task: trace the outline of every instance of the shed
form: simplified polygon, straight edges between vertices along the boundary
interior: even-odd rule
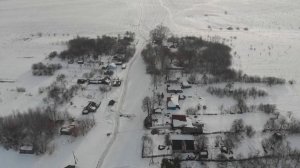
[[[34,154],[34,149],[32,145],[24,145],[19,148],[19,153],[22,154]]]
[[[171,97],[167,97],[167,109],[170,110],[176,110],[177,108],[180,109],[179,102],[179,96],[177,95],[171,95]]]
[[[194,137],[190,135],[171,135],[170,140],[171,138],[172,144],[172,149],[173,153],[184,153],[195,152],[195,150]]]

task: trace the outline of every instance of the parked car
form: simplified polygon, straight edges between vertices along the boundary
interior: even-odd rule
[[[108,104],[108,106],[113,106],[114,105],[116,101],[112,100],[110,100]]]
[[[183,89],[189,88],[193,87],[187,82],[182,82],[181,85],[182,90]]]
[[[114,73],[112,70],[106,70],[104,73],[104,75],[112,76]]]
[[[179,95],[179,100],[185,100],[186,98],[186,96],[184,95]]]
[[[60,132],[61,135],[72,135],[72,134],[75,129],[75,124],[69,124],[71,125],[66,125],[61,127]]]
[[[122,69],[126,69],[126,65],[127,66],[124,62],[122,65]]]
[[[83,115],[88,114],[91,112],[96,112],[96,111],[99,107],[101,103],[101,102],[98,104],[92,101],[90,101],[86,107],[85,106],[82,112]]]
[[[78,79],[77,82],[77,84],[84,84],[88,81],[85,79]]]
[[[78,60],[77,63],[80,64],[84,64],[84,60]]]
[[[112,86],[115,87],[119,87],[121,84],[121,80],[113,80],[112,82]]]
[[[89,114],[89,110],[85,107],[82,111],[83,116],[84,115]]]
[[[93,79],[88,80],[88,84],[102,84],[109,85],[111,81],[110,77],[103,77],[105,78]]]
[[[178,89],[167,89],[167,93],[175,93],[175,94],[179,93],[183,93],[183,91]]]
[[[123,62],[121,61],[119,61],[114,63],[117,65],[122,65]]]
[[[68,64],[73,64],[74,62],[73,58],[72,60],[71,58],[68,62]]]
[[[22,154],[34,154],[34,149],[33,145],[29,144],[31,145],[22,145],[19,149],[19,153]]]
[[[204,158],[207,159],[208,157],[208,150],[200,150],[199,155],[200,158]]]

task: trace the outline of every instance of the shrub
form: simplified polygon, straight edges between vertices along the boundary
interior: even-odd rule
[[[40,63],[33,64],[32,67],[32,71],[33,75],[38,76],[49,76],[53,75],[55,71],[61,69],[62,67],[62,65],[60,64],[48,64],[46,65],[40,62]]]
[[[258,106],[258,110],[259,110],[268,114],[272,114],[275,113],[276,109],[276,105],[274,104],[261,104]]]
[[[174,160],[166,159],[168,158],[163,158],[161,164],[161,168],[179,168],[181,167],[180,162],[181,161],[177,158],[174,158]]]
[[[17,92],[21,93],[19,92],[26,92],[26,89],[23,87],[18,87],[16,88]]]
[[[96,123],[94,117],[94,115],[92,118],[84,117],[80,119],[77,120],[78,124],[78,133],[79,135],[83,135],[83,136],[89,132],[89,130],[93,128],[94,127]]]
[[[255,133],[255,131],[252,126],[248,125],[245,126],[246,134],[248,137],[252,137]]]
[[[154,135],[159,133],[158,129],[155,129],[155,128],[151,130],[151,134]]]
[[[55,58],[58,54],[56,51],[54,51],[52,52],[48,55],[49,60],[50,59],[51,59]]]
[[[152,126],[152,120],[151,116],[147,116],[144,120],[144,127],[148,129]]]
[[[241,133],[241,132],[245,131],[245,127],[244,122],[242,119],[237,119],[233,121],[230,131],[237,133]]]
[[[198,110],[199,109],[193,108],[188,108],[186,111],[187,114],[190,115],[196,115],[196,114]]]
[[[168,135],[165,135],[165,145],[170,146],[171,145],[170,134],[166,134]]]

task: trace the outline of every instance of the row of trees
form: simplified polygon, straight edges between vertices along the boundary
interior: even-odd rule
[[[80,58],[84,56],[88,56],[92,55],[95,59],[100,55],[114,55],[118,54],[126,56],[124,58],[124,59],[128,59],[133,55],[135,50],[132,44],[135,38],[135,34],[132,32],[126,32],[121,38],[121,34],[117,37],[113,37],[105,35],[101,37],[97,37],[96,39],[92,39],[87,37],[78,37],[69,41],[68,44],[68,49],[63,51],[58,55],[62,59],[73,59]]]
[[[223,76],[216,76],[209,74],[204,73],[201,78],[198,79],[197,77],[197,73],[191,73],[188,79],[190,81],[193,83],[206,84],[204,85],[211,84],[227,82],[232,82],[251,83],[258,83],[265,84],[268,86],[278,85],[282,85],[286,83],[286,80],[282,78],[280,78],[269,76],[265,77],[255,76],[248,75],[239,70],[240,71],[237,71],[232,69],[228,71],[227,72],[227,77]],[[289,82],[290,84],[294,84],[295,81],[291,80]]]
[[[38,76],[50,76],[54,74],[54,72],[62,68],[62,65],[60,64],[44,64],[41,62],[37,63],[32,65],[32,71],[33,75]]]
[[[259,97],[263,97],[268,95],[266,91],[258,89],[254,87],[244,89],[242,88],[235,89],[227,87],[223,88],[215,87],[210,86],[209,88],[208,86],[207,92],[213,95],[215,95],[221,98],[226,96],[227,97],[231,97],[237,100],[238,99],[246,99],[250,97],[254,98]]]
[[[152,42],[147,44],[142,53],[143,58],[147,65],[147,72],[155,76],[160,75],[166,75],[167,79],[169,72],[168,68],[173,65],[184,68],[186,73],[198,73],[212,75],[212,77],[208,77],[202,82],[207,83],[211,83],[226,82],[230,81],[234,82],[255,83],[263,83],[270,86],[280,84],[285,84],[285,79],[274,77],[267,77],[251,76],[237,70],[230,68],[232,63],[231,48],[223,43],[221,43],[216,40],[208,41],[204,40],[200,37],[191,36],[179,37],[172,36],[170,30],[166,27],[162,25],[159,25],[149,33]]]
[[[268,104],[250,105],[250,106],[246,104],[245,100],[241,99],[238,99],[236,104],[228,109],[224,109],[224,107],[223,105],[219,107],[221,114],[237,114],[252,112],[264,112],[266,114],[277,114],[277,110],[276,105],[272,104]]]
[[[287,153],[283,152],[282,153],[282,154],[271,156],[258,156],[257,154],[252,156],[251,155],[249,159],[241,159],[240,161],[222,162],[218,162],[217,164],[217,168],[226,168],[230,167],[239,168],[298,168],[300,165],[300,155],[299,151],[291,151]]]
[[[231,48],[223,44],[215,42],[206,41],[199,37],[189,36],[179,38],[179,37],[170,36],[170,32],[168,28],[160,25],[150,32],[150,36],[152,41],[153,42],[148,44],[144,50],[142,51],[142,55],[146,63],[150,73],[160,73],[164,74],[168,73],[167,69],[171,63],[172,64],[182,67],[188,72],[194,72],[207,73],[215,75],[226,75],[232,71],[228,68],[231,66],[231,56],[230,54]]]

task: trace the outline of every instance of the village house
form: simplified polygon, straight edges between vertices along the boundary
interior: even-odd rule
[[[203,132],[203,124],[193,124],[191,119],[189,118],[185,115],[172,115],[172,118],[171,123],[172,129],[181,129],[181,133],[184,134],[188,134],[195,135],[202,134]]]
[[[167,97],[167,109],[169,110],[173,110],[180,109],[179,102],[179,96],[177,95],[171,95],[171,97]]]
[[[195,140],[193,136],[191,135],[172,135],[171,134],[170,139],[172,143],[172,153],[190,153],[195,152],[196,148],[195,147]]]

